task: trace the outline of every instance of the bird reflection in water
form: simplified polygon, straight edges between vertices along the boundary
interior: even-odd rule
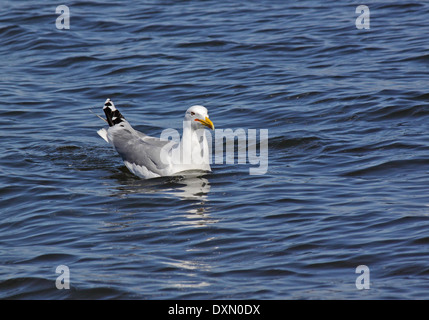
[[[137,178],[127,172],[126,167],[119,173],[112,175],[109,180],[115,180],[114,192],[114,196],[127,198],[130,194],[153,194],[157,196],[153,203],[165,201],[165,198],[174,198],[189,202],[185,207],[182,215],[176,217],[184,216],[188,219],[175,219],[171,223],[174,225],[191,225],[196,227],[218,222],[209,216],[210,208],[207,204],[208,196],[211,188],[210,183],[205,172],[199,171],[183,171],[180,175],[169,177],[163,177],[151,179],[143,179]]]
[[[207,199],[207,196],[210,190],[210,185],[208,179],[200,175],[198,175],[194,172],[190,171],[191,172],[184,172],[184,175],[178,176],[173,178],[172,182],[178,185],[169,192],[169,194],[174,195],[184,200],[198,200],[202,201]]]
[[[173,181],[174,186],[165,192],[171,195],[173,195],[183,200],[188,200],[192,201],[192,207],[187,209],[182,216],[187,219],[177,219],[171,224],[176,225],[186,225],[196,227],[201,227],[217,222],[217,220],[212,219],[209,214],[211,208],[207,206],[207,199],[211,187],[208,179],[203,176],[199,175],[194,172],[187,172],[181,176],[175,177]]]
[[[154,259],[160,263],[162,268],[166,267],[173,272],[184,276],[178,277],[173,277],[164,284],[173,290],[191,288],[202,288],[206,289],[211,286],[210,282],[205,280],[201,281],[198,276],[202,272],[210,272],[211,264],[201,260],[200,254],[208,246],[214,250],[218,250],[217,246],[211,244],[215,237],[206,235],[205,228],[220,221],[210,216],[211,208],[209,204],[209,193],[211,188],[208,175],[205,175],[201,172],[185,172],[180,175],[172,177],[166,177],[144,180],[136,178],[126,171],[126,168],[122,168],[120,173],[108,177],[105,182],[112,186],[111,191],[113,197],[125,198],[125,202],[127,206],[127,213],[122,212],[120,216],[113,217],[112,221],[104,222],[102,229],[117,232],[126,229],[130,240],[134,235],[139,239],[144,238],[150,239],[149,243],[155,243],[162,246],[164,242],[162,231],[168,230],[169,233],[176,233],[178,239],[189,237],[188,232],[198,232],[195,236],[204,248],[185,244],[183,252],[177,251],[174,257],[155,254],[150,250],[149,256],[154,255]],[[137,218],[142,212],[142,197],[152,203],[151,211],[159,206],[169,213],[167,217],[156,214],[151,216],[145,214],[145,219]],[[133,245],[132,257],[136,257],[140,249],[144,254],[142,260],[147,258],[147,242],[136,241]]]
[[[183,200],[206,200],[210,189],[210,184],[208,180],[201,171],[184,171],[179,175],[168,177],[164,177],[149,179],[141,179],[129,174],[123,169],[121,173],[112,175],[107,178],[116,180],[114,189],[117,191],[114,195],[119,196],[124,196],[128,194],[140,193],[141,194],[163,194],[170,197],[171,196],[177,197]]]

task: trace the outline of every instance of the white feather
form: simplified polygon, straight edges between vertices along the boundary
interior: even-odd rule
[[[104,128],[101,129],[96,132],[105,140],[105,141],[109,143],[107,136],[107,130]]]

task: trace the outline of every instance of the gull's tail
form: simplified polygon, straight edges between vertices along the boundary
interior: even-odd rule
[[[119,111],[115,107],[112,101],[108,98],[105,103],[103,109],[105,113],[107,121],[109,125],[109,126],[113,126],[125,120],[125,119]]]
[[[107,99],[104,105],[103,109],[107,120],[103,119],[102,117],[97,115],[100,118],[108,123],[110,127],[111,127],[123,121],[125,121],[125,119],[122,115],[115,107],[113,103],[110,99]],[[108,138],[107,131],[105,128],[103,128],[97,131],[97,132],[106,142],[110,143]]]

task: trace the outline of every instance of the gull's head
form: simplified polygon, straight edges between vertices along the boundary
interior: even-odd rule
[[[214,126],[212,122],[209,118],[207,109],[204,106],[197,105],[190,107],[186,112],[185,117],[185,121],[191,121],[191,126],[195,129],[199,129],[207,127],[213,130],[214,130]]]

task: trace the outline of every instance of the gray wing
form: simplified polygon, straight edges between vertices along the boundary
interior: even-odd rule
[[[162,175],[162,171],[170,165],[162,161],[160,155],[163,148],[171,149],[176,143],[169,140],[162,140],[158,138],[152,137],[133,129],[127,122],[124,121],[119,124],[109,128],[108,135],[109,142],[113,145],[123,160],[136,165],[145,167],[150,171]]]

